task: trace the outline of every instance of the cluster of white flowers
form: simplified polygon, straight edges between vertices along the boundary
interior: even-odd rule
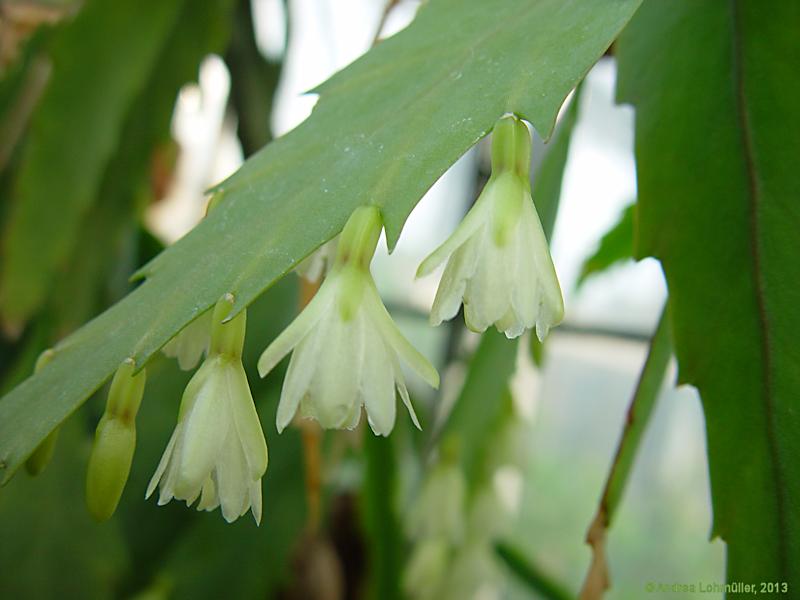
[[[403,364],[434,389],[440,384],[437,370],[403,336],[383,304],[369,268],[384,224],[378,207],[364,205],[353,212],[339,235],[297,266],[299,274],[313,282],[323,278],[320,289],[296,319],[265,349],[258,362],[259,375],[265,377],[291,352],[276,417],[277,432],[283,431],[297,415],[317,420],[323,428],[352,429],[358,425],[363,407],[369,424],[376,435],[388,436],[395,425],[398,395],[415,425],[419,427],[402,372]],[[542,228],[532,201],[529,177],[531,141],[527,125],[513,115],[501,118],[494,128],[491,177],[475,204],[452,235],[419,266],[418,276],[427,275],[447,261],[431,312],[433,325],[454,317],[463,303],[466,326],[479,333],[493,325],[511,339],[534,327],[540,341],[563,316],[563,299]],[[163,347],[164,353],[177,359],[182,369],[193,369],[205,354],[205,360],[189,382],[182,397],[176,427],[147,490],[147,498],[159,487],[158,504],[177,498],[204,511],[220,507],[225,520],[233,521],[250,510],[258,523],[261,518],[261,478],[267,469],[267,447],[242,363],[246,316],[244,309],[230,319],[234,296],[226,294],[212,310],[205,311]],[[433,513],[440,531],[419,548],[418,567],[411,569],[411,580],[429,578],[428,570],[440,560],[443,548],[452,543],[462,516],[456,505]],[[423,505],[461,500],[460,475],[442,468],[436,471],[422,500]]]
[[[493,447],[488,456],[485,477],[469,492],[457,457],[446,452],[428,473],[407,517],[407,532],[414,545],[404,573],[403,584],[407,596],[415,600],[473,600],[502,597],[504,577],[495,555],[494,544],[510,532],[517,513],[521,489],[505,480],[503,476],[512,471],[519,473],[529,453],[523,440],[529,440],[529,423],[517,413],[510,413],[496,432],[485,442]]]

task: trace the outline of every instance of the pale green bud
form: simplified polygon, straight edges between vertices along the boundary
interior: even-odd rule
[[[209,356],[219,354],[234,358],[241,359],[246,330],[246,311],[242,311],[228,322],[223,322],[229,315],[234,303],[234,296],[228,293],[217,303],[212,314],[211,339],[209,349]]]
[[[51,461],[55,448],[60,428],[56,427],[39,445],[28,458],[25,463],[25,468],[29,475],[35,476],[41,473]],[[47,364],[51,361],[55,354],[51,348],[41,353],[36,362],[34,369],[34,373],[38,373]]]
[[[531,137],[527,125],[517,117],[513,115],[508,115],[499,119],[493,130],[492,139],[492,175],[498,175],[504,172],[512,172],[525,181],[529,181],[531,158]]]
[[[86,501],[90,513],[97,521],[105,521],[112,516],[118,504],[127,481],[136,443],[135,418],[142,399],[146,378],[144,369],[135,375],[135,365],[133,359],[126,359],[117,370],[113,378],[106,405],[106,409],[97,427],[88,466],[86,485]]]
[[[347,264],[356,265],[367,271],[378,242],[383,225],[379,209],[374,206],[363,206],[356,209],[349,218],[341,234],[338,246],[335,267]]]

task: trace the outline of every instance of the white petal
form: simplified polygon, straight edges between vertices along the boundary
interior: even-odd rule
[[[328,278],[323,283],[321,287],[311,301],[298,316],[265,350],[260,357],[258,363],[258,372],[262,378],[274,368],[280,360],[294,348],[313,328],[326,312],[336,290],[335,280]]]
[[[540,287],[537,274],[535,270],[535,250],[530,233],[530,226],[524,214],[514,240],[516,257],[514,275],[515,283],[511,296],[512,305],[518,321],[527,329],[534,327],[539,313]],[[533,208],[532,201],[526,199],[526,202],[531,202],[529,209]]]
[[[215,483],[212,477],[209,477],[204,484],[202,490],[199,502],[197,506],[197,511],[211,511],[215,509],[219,506],[219,500]]]
[[[474,274],[477,266],[477,258],[478,240],[482,239],[480,228],[467,241],[452,254],[441,278],[430,314],[430,321],[433,326],[438,326],[442,321],[452,319],[457,313],[459,308],[462,303],[467,282]]]
[[[185,418],[183,445],[180,460],[178,479],[176,483],[176,496],[187,500],[192,494],[191,490],[200,489],[213,468],[231,424],[231,417],[226,398],[228,393],[225,375],[225,366],[216,359],[210,359],[217,361],[212,365],[214,369],[198,392],[191,409]]]
[[[185,370],[191,370],[196,366],[203,354],[207,351],[210,340],[211,321],[212,311],[208,310],[188,324],[162,348],[162,352],[168,357],[177,358],[180,369]]]
[[[484,223],[491,206],[490,197],[493,192],[493,186],[491,181],[486,186],[473,207],[469,211],[451,236],[422,262],[417,271],[416,277],[422,277],[429,274],[472,236]]]
[[[294,349],[284,381],[276,416],[276,427],[280,434],[291,421],[296,413],[301,400],[308,392],[318,361],[319,354],[323,346],[323,340],[327,338],[330,319],[327,314],[336,309],[332,302],[328,309],[328,313],[318,320],[317,327],[306,335]]]
[[[328,334],[323,341],[308,395],[302,400],[301,409],[305,415],[315,418],[323,428],[342,428],[351,426],[360,406],[358,387],[363,358],[364,323],[360,308],[349,321],[342,320],[339,310],[330,310]]]
[[[261,479],[251,482],[249,492],[249,502],[252,513],[257,525],[260,525],[262,514],[262,496]]]
[[[365,340],[364,365],[361,380],[361,394],[364,399],[369,424],[376,435],[388,436],[394,426],[396,415],[396,407],[393,358],[378,331],[368,331]]]
[[[226,371],[228,382],[230,408],[235,429],[246,458],[251,479],[260,478],[267,469],[268,459],[267,445],[254,404],[253,400],[244,370],[240,361],[235,361]]]
[[[403,375],[398,366],[395,371],[396,387],[405,406],[408,411],[413,423],[417,428],[418,430],[422,430],[421,426],[410,399]]]
[[[439,376],[437,371],[424,356],[417,351],[399,330],[383,304],[373,283],[365,289],[364,300],[364,306],[367,311],[371,325],[381,333],[386,344],[391,348],[425,381],[433,388],[439,388]]]
[[[482,232],[482,238],[475,272],[472,278],[468,281],[464,297],[465,311],[465,319],[469,328],[477,332],[482,332],[502,318],[510,308],[510,289],[514,283],[509,270],[508,257],[509,259],[508,245],[501,247],[497,246],[493,238],[491,228],[487,227]]]
[[[176,437],[178,432],[176,427],[161,458],[156,470],[149,483],[146,492],[145,499],[149,498],[155,490],[165,471],[172,455],[175,445]]]
[[[231,430],[217,458],[217,463],[215,469],[218,496],[222,514],[226,521],[233,522],[242,514],[244,503],[249,500],[249,485],[252,480],[249,475],[244,452],[236,437],[235,432]]]
[[[542,342],[549,328],[561,322],[564,315],[563,297],[556,273],[539,219],[531,202],[530,204],[526,204],[522,217],[530,237],[530,243],[533,249],[534,267],[539,284],[538,294],[540,299],[539,303],[540,307],[537,318],[537,334]]]

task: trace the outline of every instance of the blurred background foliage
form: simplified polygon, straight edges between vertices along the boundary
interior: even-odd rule
[[[735,542],[727,577],[797,582],[797,516],[781,514],[796,501],[796,377],[800,366],[790,339],[797,316],[777,327],[798,293],[786,256],[797,246],[772,209],[800,191],[780,152],[800,157],[798,120],[784,100],[765,109],[765,93],[783,99],[798,89],[800,62],[789,37],[800,28],[797,5],[779,1],[781,15],[767,18],[756,2],[646,0],[627,30],[562,107],[554,135],[546,142],[535,133],[533,193],[567,298],[567,321],[546,343],[467,333],[459,320],[433,331],[425,323],[434,283],[410,284],[418,260],[463,216],[489,174],[484,141],[464,155],[421,201],[393,254],[375,257],[375,277],[394,318],[444,375],[439,397],[411,389],[424,431],[401,418],[390,438],[377,438],[367,429],[324,433],[306,423],[277,436],[272,426],[283,373],[260,380],[253,369],[259,351],[291,321],[307,290],[290,274],[251,304],[244,362],[270,449],[261,528],[245,518],[227,525],[217,513],[198,513],[174,502],[162,507],[143,500],[145,488],[170,434],[187,375],[160,354],[148,363],[148,384],[137,424],[138,444],[127,489],[112,521],[96,525],[84,510],[84,477],[92,436],[105,401],[105,386],[63,424],[52,464],[37,478],[21,472],[0,493],[0,596],[6,598],[404,598],[570,598],[601,586],[607,570],[613,575],[609,598],[642,598],[647,583],[723,582],[726,551],[719,540],[709,543],[711,512],[703,417],[695,390],[674,384],[673,343],[683,382],[700,386],[709,426],[717,533]],[[0,0],[0,390],[4,395],[32,374],[36,357],[137,287],[128,277],[203,218],[206,188],[230,174],[247,157],[303,120],[315,102],[303,93],[414,19],[419,2],[366,0],[340,5],[334,0],[119,0],[115,2]],[[768,266],[745,271],[747,239],[765,252]],[[637,106],[635,130],[631,109],[613,106],[618,55],[621,97]],[[748,177],[766,190],[748,214]],[[671,308],[658,264],[632,261],[652,254],[664,260]],[[698,211],[698,202],[722,206],[731,194],[730,211]],[[744,371],[704,364],[702,355],[733,363]],[[751,443],[753,459],[745,473],[737,463]],[[461,524],[457,532],[436,529],[448,517]],[[767,289],[760,309],[753,305],[753,288]],[[605,8],[575,1],[587,15]],[[753,109],[750,138],[742,104]],[[720,102],[695,103],[697,91]],[[754,547],[764,559],[747,565]],[[796,223],[794,208],[785,208],[787,222]],[[783,418],[776,431],[762,425]]]

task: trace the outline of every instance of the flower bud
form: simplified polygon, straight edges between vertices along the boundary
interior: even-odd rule
[[[88,466],[86,485],[86,501],[90,513],[97,521],[105,521],[112,516],[118,504],[127,481],[136,443],[135,419],[143,394],[146,378],[145,370],[135,374],[135,362],[129,358],[124,361],[117,370],[113,379],[107,400],[106,409],[97,427]]]

